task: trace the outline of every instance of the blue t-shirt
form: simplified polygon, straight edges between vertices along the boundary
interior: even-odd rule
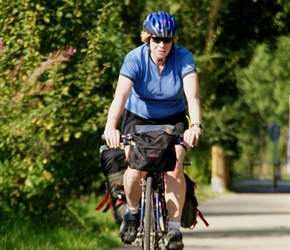
[[[192,53],[183,47],[173,45],[161,75],[159,74],[157,66],[150,57],[149,44],[143,44],[128,53],[120,70],[120,74],[129,78],[134,82],[133,88],[125,105],[125,108],[131,112],[146,119],[155,118],[155,119],[164,118],[178,113],[184,111],[186,107],[183,90],[183,85],[182,78],[188,74],[196,71],[196,67]]]

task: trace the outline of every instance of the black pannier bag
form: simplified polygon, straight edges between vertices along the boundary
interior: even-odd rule
[[[185,201],[182,213],[181,223],[181,227],[186,228],[193,229],[197,223],[197,214],[200,217],[206,226],[209,226],[208,222],[207,222],[198,208],[198,203],[196,198],[195,193],[196,184],[185,174],[184,174],[186,182],[186,194]]]
[[[101,151],[99,156],[101,169],[105,177],[112,174],[117,173],[121,171],[126,170],[127,166],[127,163],[126,163],[124,150],[120,148],[108,148],[106,149]]]
[[[176,163],[176,158],[175,145],[176,135],[170,134],[173,130],[175,126],[167,125],[136,125],[131,129],[131,134],[133,142],[130,146],[128,161],[130,167],[138,170],[152,172],[160,172],[173,171],[175,167]]]
[[[124,189],[123,180],[123,176],[125,171],[127,167],[127,163],[126,163],[124,150],[119,148],[111,148],[103,150],[100,154],[100,162],[101,168],[103,173],[106,178],[106,195],[104,198],[96,208],[99,211],[105,206],[103,210],[104,213],[110,209],[113,217],[115,221],[118,225],[121,225],[126,209],[126,199]]]

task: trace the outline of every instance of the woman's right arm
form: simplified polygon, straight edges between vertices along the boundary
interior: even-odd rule
[[[113,101],[112,102],[109,111],[105,128],[104,134],[106,138],[106,142],[108,146],[113,147],[118,147],[120,143],[120,131],[116,128],[124,108],[125,104],[132,89],[133,83],[133,81],[126,77],[121,75],[119,75],[118,83],[116,89]]]

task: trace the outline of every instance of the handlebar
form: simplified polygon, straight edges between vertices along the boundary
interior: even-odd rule
[[[122,135],[120,136],[121,144],[126,145],[130,145],[130,142],[134,140],[133,139],[131,135],[132,134],[128,134],[126,135]],[[175,144],[183,145],[184,144],[183,141],[183,136],[181,135],[176,135],[175,138]],[[103,139],[101,140],[106,140],[104,133],[101,137]]]
[[[133,139],[131,135],[132,134],[128,134],[126,135],[122,135],[120,136],[121,144],[126,145],[130,145],[130,142],[134,140]],[[181,135],[176,135],[175,138],[175,144],[177,144],[184,145],[183,140],[183,136]],[[192,162],[190,161],[184,161],[183,164],[185,166],[191,166],[192,164]],[[101,137],[103,141],[104,140],[106,139],[104,133]]]

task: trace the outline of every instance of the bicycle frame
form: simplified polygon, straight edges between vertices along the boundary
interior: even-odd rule
[[[165,198],[165,173],[161,172],[148,172],[145,178],[142,178],[142,193],[140,203],[140,222],[137,235],[136,241],[139,247],[143,250],[166,250],[165,237],[163,237],[167,235],[168,227],[168,216]],[[141,132],[156,130],[173,131],[173,125],[136,125]],[[122,135],[121,140],[124,146],[126,145],[130,145],[132,138],[130,134],[126,135]],[[176,144],[184,145],[183,144],[182,136],[176,136]]]

